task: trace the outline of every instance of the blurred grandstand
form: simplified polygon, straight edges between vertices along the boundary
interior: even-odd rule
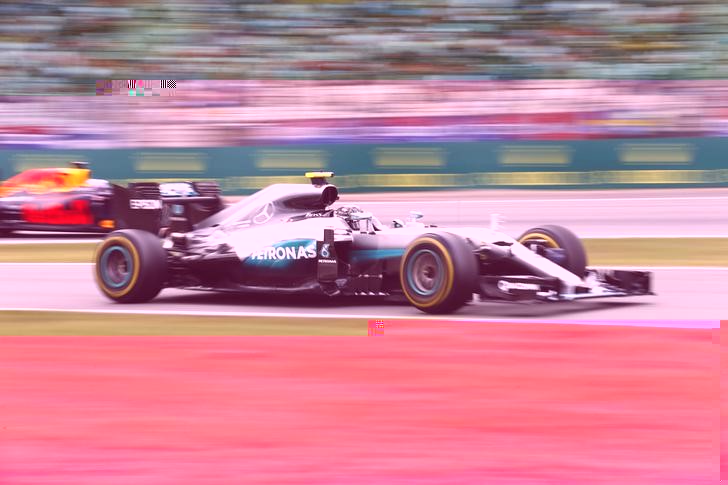
[[[472,76],[490,79],[610,78],[615,79],[711,79],[728,77],[728,4],[711,0],[584,0],[579,2],[532,0],[289,0],[270,2],[258,0],[152,0],[119,2],[112,0],[48,0],[0,3],[0,77],[7,93],[11,87],[22,93],[79,92],[82,79],[128,79],[144,73],[146,79],[350,79]]]
[[[204,147],[299,143],[381,143],[429,141],[544,140],[657,137],[728,136],[728,81],[622,81],[598,80],[464,81],[229,81],[180,81],[173,97],[98,96],[93,98],[77,96],[0,96],[0,147],[11,149],[43,148],[74,149],[160,147]]]
[[[116,2],[112,0],[48,0],[44,2],[0,3],[0,127],[0,148],[100,148],[229,146],[268,143],[363,142],[510,139],[543,139],[725,135],[728,118],[728,83],[714,80],[728,77],[728,3],[693,0],[600,0],[575,2],[528,0],[277,1],[215,0],[200,2],[181,0]],[[146,79],[180,79],[174,98],[93,98],[95,79],[128,79],[142,76]],[[60,97],[22,96],[64,94]]]

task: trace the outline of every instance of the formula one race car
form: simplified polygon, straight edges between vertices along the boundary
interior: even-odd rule
[[[187,203],[183,200],[165,202],[176,216],[161,232],[164,237],[138,230],[113,231],[98,247],[95,256],[95,277],[101,292],[112,300],[125,303],[149,301],[166,287],[242,292],[314,292],[327,295],[378,295],[403,294],[412,305],[425,312],[444,313],[455,311],[478,294],[481,299],[514,301],[521,300],[559,301],[586,298],[651,294],[651,274],[640,271],[587,269],[585,251],[579,239],[564,227],[547,225],[532,229],[516,239],[488,227],[442,229],[420,223],[417,217],[385,227],[379,219],[355,206],[333,205],[339,198],[337,188],[326,181],[333,173],[307,173],[313,184],[275,184],[195,224],[187,216]]]
[[[19,230],[77,232],[109,232],[116,229],[135,228],[154,232],[164,225],[162,221],[168,214],[164,214],[162,200],[173,200],[180,197],[195,199],[193,218],[200,220],[223,209],[219,186],[215,182],[153,183],[133,183],[124,188],[104,180],[90,178],[91,172],[84,162],[74,162],[69,168],[29,169],[0,184],[0,236]]]

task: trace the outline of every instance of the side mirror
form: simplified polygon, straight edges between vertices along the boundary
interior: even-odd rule
[[[408,218],[406,226],[411,227],[425,227],[424,223],[418,221],[424,217],[423,213],[419,211],[410,211],[410,217]]]
[[[420,219],[424,217],[424,215],[422,212],[418,211],[410,211],[410,220],[413,222],[415,222]]]

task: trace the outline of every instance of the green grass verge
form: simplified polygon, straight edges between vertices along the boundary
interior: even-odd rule
[[[229,316],[192,316],[133,314],[93,313],[41,311],[0,311],[0,336],[367,336],[367,320],[360,319],[330,318],[304,318]]]
[[[92,262],[94,253],[97,243],[83,243],[43,244],[34,243],[30,244],[0,244],[0,262],[9,263],[22,263],[26,262],[41,263],[57,263],[61,262],[76,263],[88,263]]]
[[[631,238],[627,239],[585,239],[584,244],[586,248],[590,265],[601,266],[619,265],[638,266],[728,266],[728,238]]]
[[[625,239],[584,239],[589,257],[589,264],[598,266],[619,265],[652,266],[728,266],[728,238],[629,238]],[[80,243],[76,244],[0,244],[0,262],[37,262],[41,263],[68,262],[92,262],[95,243]]]

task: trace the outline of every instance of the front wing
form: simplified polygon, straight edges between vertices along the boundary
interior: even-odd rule
[[[549,277],[506,275],[493,275],[481,276],[479,292],[482,298],[488,299],[512,301],[521,300],[562,301],[596,298],[653,295],[652,286],[652,277],[651,272],[631,270],[599,269],[588,269],[582,285],[570,287],[557,278]]]

